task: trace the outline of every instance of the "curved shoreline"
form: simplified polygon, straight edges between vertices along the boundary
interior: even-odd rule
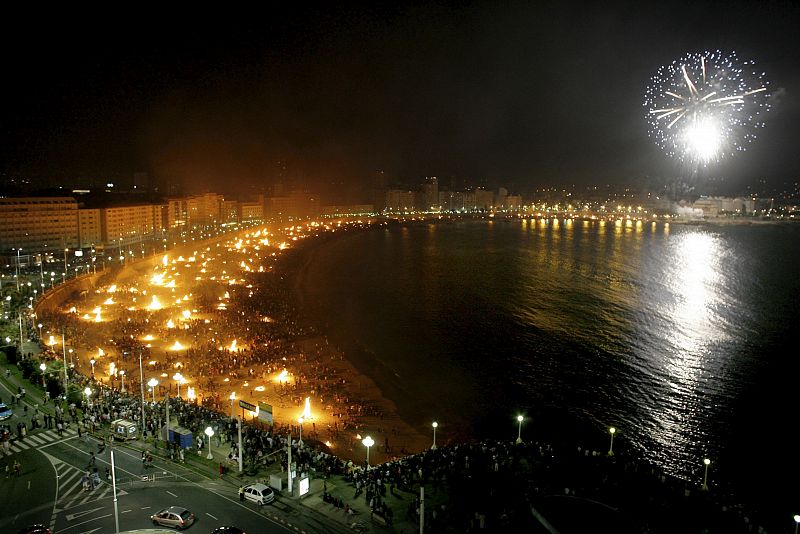
[[[342,332],[333,331],[319,310],[310,302],[311,298],[308,289],[308,268],[316,259],[320,249],[333,240],[340,240],[346,236],[326,235],[321,243],[318,238],[294,249],[289,255],[281,260],[281,273],[287,276],[286,284],[290,287],[296,308],[303,319],[310,322],[349,369],[353,380],[356,384],[354,395],[362,395],[361,400],[369,404],[377,404],[388,417],[375,421],[379,429],[388,425],[396,430],[389,432],[390,456],[415,453],[429,448],[430,439],[409,415],[409,400],[395,378],[393,371],[382,363],[379,358],[362,347],[356,339]],[[374,225],[361,231],[372,231],[376,229]]]

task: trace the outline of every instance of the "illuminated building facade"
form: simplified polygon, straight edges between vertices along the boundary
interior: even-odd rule
[[[214,226],[222,221],[222,210],[223,196],[215,193],[206,193],[206,194],[191,196],[186,198],[186,202],[187,222],[190,227],[199,227]]]
[[[78,220],[78,204],[73,197],[25,197],[23,198],[0,198],[0,252],[4,255],[11,255],[11,249],[21,249],[27,252],[45,252],[77,247],[79,241]]]
[[[108,246],[122,246],[147,240],[154,238],[162,232],[161,206],[150,204],[100,208],[102,241]]]
[[[96,208],[82,208],[78,210],[79,244],[80,248],[88,248],[103,243],[102,236],[101,210]]]

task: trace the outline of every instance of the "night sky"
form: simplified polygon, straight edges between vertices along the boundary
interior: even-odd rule
[[[285,162],[287,177],[302,186],[357,192],[378,169],[394,180],[414,186],[429,174],[466,184],[509,185],[514,189],[674,179],[687,171],[666,157],[648,137],[642,101],[646,85],[659,66],[690,52],[708,49],[735,50],[741,59],[755,59],[771,81],[773,109],[758,140],[744,153],[702,171],[703,178],[739,187],[764,179],[773,184],[800,179],[800,159],[796,156],[800,133],[800,9],[792,2],[615,4],[467,2],[383,8],[335,6],[323,11],[291,9],[200,11],[197,3],[182,14],[141,7],[137,13],[42,12],[8,15],[1,33],[3,78],[0,105],[0,172],[44,181],[82,176],[114,177],[140,171],[195,187],[229,190],[231,184],[268,185],[278,178],[278,160]]]

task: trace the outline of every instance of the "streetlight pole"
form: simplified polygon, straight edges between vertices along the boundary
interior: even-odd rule
[[[798,528],[800,525],[800,515],[794,515],[793,518],[796,524],[795,527],[795,534],[798,534]]]
[[[116,490],[115,473],[115,469],[114,452],[111,448],[110,455],[111,467],[112,485],[112,489],[114,496],[114,500],[115,526],[115,533],[119,534],[119,524],[117,496]]]
[[[302,427],[304,420],[301,416],[298,420],[299,426],[299,436],[298,447],[302,449],[303,445],[302,436]]]
[[[140,427],[141,432],[140,433],[141,440],[144,441],[145,437],[145,414],[144,407],[145,403],[144,388],[141,350],[139,350],[139,359],[140,381],[141,407],[141,418],[142,416]]]
[[[155,403],[155,388],[158,384],[158,380],[154,378],[153,378],[148,381],[148,386],[150,386],[152,395],[152,401],[154,405]]]
[[[236,396],[235,392],[231,392],[229,398],[231,402],[231,419],[235,419],[234,403]]]
[[[21,248],[17,248],[17,253],[16,272],[16,280],[17,292],[19,292],[19,274],[20,256]]]
[[[211,439],[214,434],[213,430],[210,426],[205,429],[204,433],[206,434],[208,443],[208,452],[207,459],[211,460],[213,457],[211,451]]]
[[[119,373],[121,377],[121,393],[125,393],[126,390],[125,389],[124,380],[125,372],[124,370],[120,370]]]
[[[170,437],[170,426],[169,405],[170,397],[168,393],[165,395],[165,409],[166,431],[166,440],[168,444],[171,442]],[[159,431],[160,433],[160,428]]]
[[[610,438],[610,447],[608,452],[608,456],[612,456],[614,455],[613,450],[613,444],[614,436],[616,431],[615,427],[611,427],[609,428]]]
[[[437,449],[436,440],[436,430],[438,426],[438,422],[434,421],[432,424],[433,430],[433,443],[431,447],[431,450],[435,450]]]
[[[707,482],[708,476],[708,469],[711,462],[710,459],[706,458],[703,461],[703,462],[705,466],[704,473],[704,479],[702,487],[703,490],[708,490],[708,486]]]
[[[42,385],[43,389],[46,388],[45,379],[46,364],[45,363],[41,363],[40,365],[40,369],[42,374]]]
[[[92,379],[96,379],[95,378],[94,366],[96,362],[95,359],[91,358],[90,361],[91,367]]]
[[[292,494],[293,487],[292,470],[292,461],[291,457],[292,447],[291,431],[288,436],[287,443],[287,466],[288,490],[289,494]]]
[[[524,418],[521,414],[517,416],[518,426],[518,437],[516,440],[517,445],[522,443],[521,434],[521,428]]]
[[[242,450],[242,419],[237,417],[238,427],[238,469],[240,473],[243,471]]]
[[[22,308],[21,307],[18,311],[19,325],[19,331],[20,341],[19,345],[20,349],[20,353],[24,358],[23,338],[22,315],[22,311],[21,313]]]
[[[177,384],[177,397],[180,398],[180,385],[183,380],[183,376],[179,373],[176,373],[173,377]]]
[[[366,459],[367,469],[369,469],[369,455],[370,447],[374,444],[374,440],[369,436],[367,436],[363,439],[362,443],[367,449]]]

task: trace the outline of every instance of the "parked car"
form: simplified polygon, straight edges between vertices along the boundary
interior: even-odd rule
[[[9,419],[13,416],[13,412],[11,408],[8,407],[5,403],[1,402],[0,403],[0,421]]]
[[[244,496],[246,500],[262,505],[271,503],[274,501],[275,497],[273,490],[261,482],[248,485],[244,486]]]
[[[213,530],[211,534],[246,534],[246,532],[240,528],[233,526],[222,526]]]
[[[190,526],[195,522],[195,515],[188,510],[184,508],[176,506],[172,506],[158,512],[150,517],[154,525],[158,525],[172,527],[181,530]]]

